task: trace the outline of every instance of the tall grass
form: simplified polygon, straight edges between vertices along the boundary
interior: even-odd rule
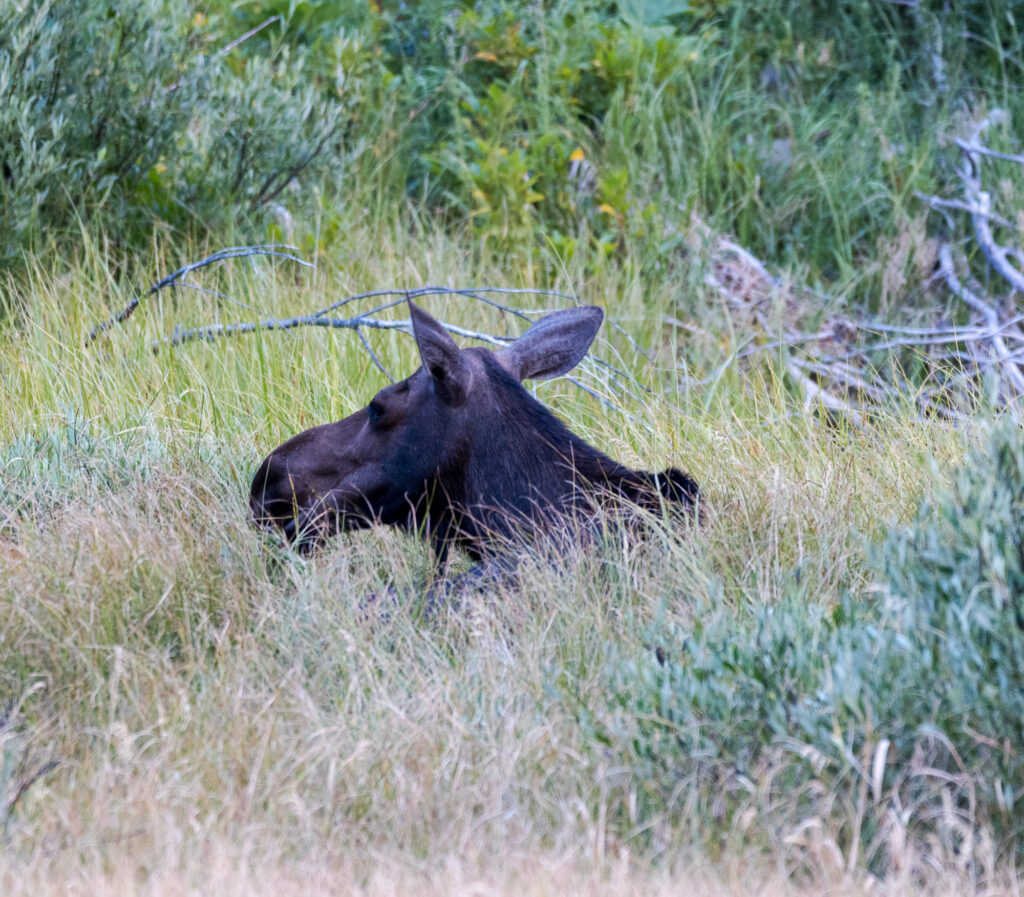
[[[924,419],[898,398],[855,429],[806,405],[769,351],[738,368],[736,322],[704,278],[707,263],[693,219],[734,235],[789,280],[824,287],[799,310],[808,329],[841,306],[884,316],[960,314],[928,288],[936,236],[913,191],[949,194],[953,180],[943,139],[993,102],[1021,115],[1017,25],[1001,4],[954,3],[949,17],[878,0],[829,10],[788,1],[691,3],[674,25],[628,28],[608,4],[359,6],[272,3],[209,4],[211,48],[280,11],[284,31],[264,31],[226,56],[224,78],[242,85],[254,59],[302,57],[318,100],[344,105],[345,134],[279,200],[275,219],[241,216],[238,233],[295,237],[317,271],[261,260],[205,271],[199,283],[247,306],[191,289],[148,297],[130,321],[87,346],[86,334],[157,276],[236,238],[221,226],[201,244],[160,227],[122,232],[114,215],[65,220],[3,276],[0,316],[0,893],[510,893],[1020,893],[1020,748],[1006,736],[1018,681],[1009,662],[987,681],[985,658],[1012,656],[1019,642],[1012,604],[995,601],[1019,536],[1018,444],[971,454],[985,427]],[[427,622],[417,600],[434,567],[424,545],[389,530],[342,535],[314,557],[300,557],[248,525],[247,485],[261,457],[297,430],[350,414],[387,382],[351,333],[308,329],[157,348],[175,327],[296,314],[368,288],[430,284],[553,287],[602,306],[639,346],[607,325],[595,351],[652,390],[641,402],[585,374],[610,407],[561,380],[530,387],[582,436],[632,467],[688,469],[702,485],[708,519],[698,528],[655,522],[641,535],[610,529],[599,544],[554,560],[524,556],[520,579]],[[518,324],[473,302],[434,299],[428,309],[473,329],[514,333]],[[387,368],[402,377],[419,365],[412,341],[402,333],[367,333]],[[365,613],[360,601],[393,585],[406,599],[386,619]],[[928,52],[937,33],[945,40],[947,85],[939,89]],[[570,157],[583,155],[593,184],[569,177]],[[8,177],[4,196],[33,205]],[[971,603],[957,603],[958,583],[971,582]]]
[[[423,877],[437,890],[549,890],[548,880],[599,893],[677,887],[690,879],[711,890],[747,893],[754,871],[786,893],[785,874],[799,870],[816,887],[859,869],[808,856],[805,819],[765,814],[761,835],[746,837],[708,805],[686,818],[665,814],[643,796],[643,774],[602,729],[620,663],[656,662],[652,634],[687,630],[708,614],[743,640],[757,615],[790,600],[795,576],[811,621],[852,595],[870,599],[875,579],[864,548],[932,491],[928,459],[951,466],[965,449],[963,435],[898,407],[865,432],[834,429],[807,413],[768,366],[744,379],[611,411],[562,381],[538,386],[538,394],[585,437],[631,465],[688,468],[704,486],[709,515],[705,527],[673,533],[656,526],[643,541],[618,535],[554,565],[524,559],[523,578],[430,625],[418,616],[415,596],[432,567],[425,547],[393,532],[376,531],[340,537],[315,558],[301,558],[263,538],[247,524],[247,481],[262,454],[300,428],[342,416],[367,401],[384,380],[349,335],[293,331],[153,352],[148,344],[178,323],[250,314],[199,292],[156,296],[122,329],[88,348],[83,339],[94,322],[125,301],[128,284],[111,281],[101,248],[88,244],[63,275],[38,266],[10,288],[19,315],[0,343],[5,398],[0,435],[0,688],[12,703],[0,735],[4,894],[45,890],[56,880],[106,892],[208,890],[214,880],[236,893],[263,893],[300,873],[325,890],[403,889]],[[210,275],[210,284],[269,313],[296,312],[362,287],[435,281],[515,283],[508,272],[461,252],[443,235],[413,240],[396,233],[375,255],[308,274],[263,263]],[[914,846],[885,872],[893,887],[930,880],[932,863],[956,875],[960,856]],[[359,599],[392,583],[411,598],[387,620],[367,620]],[[375,337],[377,351],[394,372],[410,372],[417,363],[410,339],[398,334]],[[476,328],[499,326],[485,310],[451,303],[433,309]],[[576,284],[581,300],[605,302],[614,285],[597,279]],[[1000,873],[979,846],[967,864],[995,887]],[[659,376],[632,358],[636,374],[659,388]],[[729,845],[724,865],[707,866],[716,844]],[[598,351],[630,358],[614,337]]]

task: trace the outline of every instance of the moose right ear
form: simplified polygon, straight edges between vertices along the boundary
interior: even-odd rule
[[[408,302],[414,335],[424,367],[433,379],[441,397],[453,405],[462,401],[468,389],[469,373],[468,368],[463,362],[461,350],[441,324],[410,300]]]
[[[604,316],[603,310],[596,306],[581,306],[571,309],[555,312],[537,321],[514,343],[495,354],[500,364],[520,381],[527,379],[548,379],[565,374],[581,361],[595,338]]]

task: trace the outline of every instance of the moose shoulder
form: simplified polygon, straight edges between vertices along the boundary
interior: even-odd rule
[[[374,523],[396,526],[429,539],[442,564],[453,546],[465,549],[473,559],[491,559],[510,543],[562,524],[578,523],[610,499],[657,511],[664,506],[691,512],[698,502],[698,486],[691,477],[672,467],[658,474],[630,470],[589,445],[526,391],[521,380],[553,378],[569,371],[584,357],[603,320],[603,310],[591,306],[556,312],[534,323],[517,341],[497,352],[479,348],[460,349],[440,323],[410,301],[411,321],[423,366],[405,380],[382,389],[365,408],[340,421],[306,430],[275,449],[262,463],[252,482],[250,504],[256,521],[279,529],[306,551],[334,533],[362,528]]]

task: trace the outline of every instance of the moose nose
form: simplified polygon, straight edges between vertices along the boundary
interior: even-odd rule
[[[296,506],[294,499],[268,498],[253,496],[251,503],[251,519],[255,524],[266,527],[277,527],[287,533],[290,524],[294,533]]]

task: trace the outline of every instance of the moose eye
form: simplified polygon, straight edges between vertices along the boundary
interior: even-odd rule
[[[375,401],[371,401],[367,408],[368,419],[372,424],[380,420],[384,413],[384,408]]]

